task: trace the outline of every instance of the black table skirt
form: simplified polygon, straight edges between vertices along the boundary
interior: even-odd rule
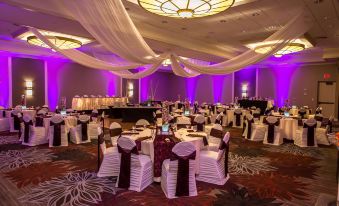
[[[111,118],[121,118],[123,122],[135,122],[139,120],[140,119],[145,119],[150,122],[153,123],[154,121],[153,112],[154,112],[160,108],[152,107],[110,107],[110,114],[109,114]]]
[[[244,100],[238,100],[238,104],[239,103],[241,107],[245,108],[249,108],[253,106],[257,107],[255,108],[260,108],[261,110],[261,114],[265,114],[264,113],[267,107],[267,101],[261,100],[246,100],[242,99]]]

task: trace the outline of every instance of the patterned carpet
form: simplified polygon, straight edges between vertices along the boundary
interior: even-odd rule
[[[159,184],[155,183],[140,193],[117,189],[113,186],[116,178],[100,178],[96,177],[97,146],[96,141],[88,144],[78,145],[71,144],[67,147],[59,148],[48,148],[48,144],[35,147],[22,146],[18,140],[17,134],[0,133],[0,205],[12,206],[19,205],[84,205],[145,205],[149,206],[170,205],[190,205],[194,206],[205,205],[230,205],[234,206],[257,205],[314,205],[320,195],[327,195],[336,196],[337,188],[335,175],[336,171],[336,147],[304,148],[295,147],[292,143],[287,143],[280,146],[268,146],[261,143],[247,141],[239,137],[241,130],[229,129],[232,135],[230,153],[230,168],[231,179],[223,186],[218,186],[197,181],[198,197],[172,199],[168,200],[163,193]]]

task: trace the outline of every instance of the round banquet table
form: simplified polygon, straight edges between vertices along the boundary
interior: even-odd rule
[[[296,135],[296,131],[298,128],[298,121],[297,119],[289,118],[281,118],[280,121],[280,127],[282,134],[283,138],[291,140],[295,140],[294,139]]]
[[[158,142],[155,142],[154,133],[151,129],[143,129],[145,130],[135,132],[125,131],[122,134],[122,136],[130,138],[136,141],[138,147],[137,142],[139,138],[152,137],[141,141],[139,150],[142,154],[150,156],[152,162],[154,167],[154,181],[160,182],[161,178],[162,161],[166,159],[170,158],[171,151],[176,143],[169,141],[165,141],[167,135],[159,135],[159,139],[162,139]],[[196,164],[195,173],[199,175],[199,160],[200,150],[204,148],[203,137],[192,137],[188,134],[194,135],[205,136],[207,139],[207,134],[204,132],[191,132],[187,129],[180,129],[174,133],[175,137],[182,141],[187,141],[193,143],[196,149]],[[137,128],[138,130],[141,128]]]
[[[66,131],[69,132],[71,128],[76,127],[77,123],[77,117],[75,116],[67,116],[63,117],[63,118],[65,122]],[[46,130],[46,135],[48,135],[48,132],[50,124],[51,117],[46,117],[48,118],[44,118],[44,126]]]

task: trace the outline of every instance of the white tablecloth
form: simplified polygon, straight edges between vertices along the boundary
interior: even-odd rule
[[[22,110],[21,113],[22,111],[23,115],[29,115],[30,116],[34,119],[36,114],[36,110]],[[7,110],[6,113],[6,117],[11,117],[12,110],[11,112],[11,110]]]
[[[176,132],[175,131],[175,136],[183,141],[187,141],[193,143],[196,149],[196,174],[199,174],[199,160],[200,150],[204,148],[203,138],[201,137],[191,137],[186,135],[191,134],[196,134],[203,135],[207,137],[207,134],[204,132],[197,132],[191,133],[187,132],[187,129],[181,129]],[[154,149],[153,138],[141,141],[141,153],[145,155],[149,155],[151,159],[152,162],[154,162]],[[145,129],[137,134],[130,134],[126,135],[122,134],[122,136],[130,138],[134,140],[138,140],[137,139],[142,137],[151,136],[153,132],[149,129]]]
[[[73,116],[68,116],[64,117],[64,118],[66,130],[68,133],[71,128],[76,127],[77,123],[77,117]],[[50,122],[51,118],[44,118],[44,126],[46,130],[46,135],[48,135],[49,125],[50,127]]]

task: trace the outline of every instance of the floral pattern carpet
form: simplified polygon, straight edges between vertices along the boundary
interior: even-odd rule
[[[190,205],[194,206],[205,205],[217,205],[248,206],[265,205],[271,206],[282,205],[314,205],[320,194],[336,196],[337,189],[336,178],[336,148],[332,146],[313,148],[300,148],[291,143],[286,143],[280,146],[272,146],[264,145],[260,142],[251,142],[240,137],[241,131],[237,129],[229,129],[231,133],[231,141],[229,159],[230,180],[223,186],[219,186],[201,182],[197,182],[198,197],[180,198],[171,200],[167,199],[161,189],[160,184],[154,183],[140,193],[114,188],[116,177],[96,178],[97,160],[97,144],[95,140],[91,143],[79,145],[71,144],[67,147],[57,148],[48,148],[48,144],[35,147],[29,147],[21,145],[16,134],[0,133],[0,205],[49,205],[53,206],[64,205],[127,205],[131,206],[138,205],[156,206],[163,205]]]

